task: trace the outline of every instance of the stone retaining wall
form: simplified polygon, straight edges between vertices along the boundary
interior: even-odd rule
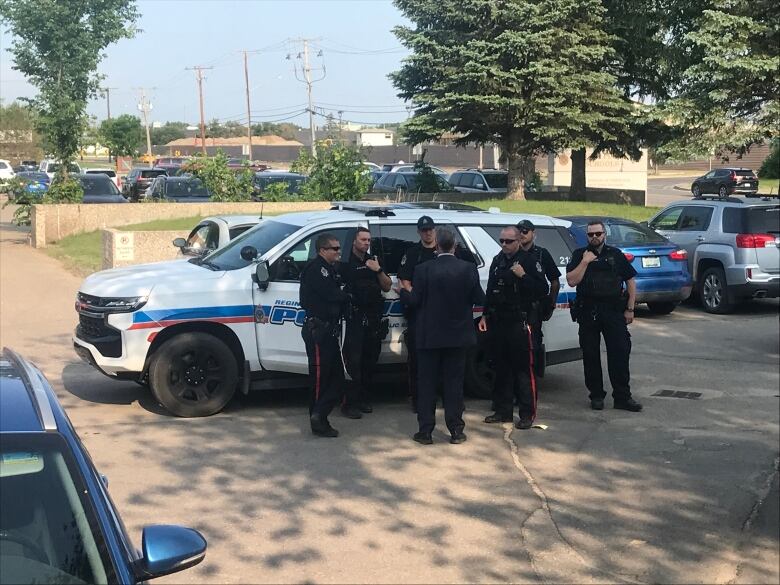
[[[33,205],[32,210],[32,245],[37,248],[42,248],[69,235],[102,229],[134,224],[161,219],[232,214],[243,214],[280,213],[300,211],[324,210],[330,208],[330,202],[276,203],[271,202],[263,203],[248,202],[236,203],[139,203],[117,204],[77,204]]]
[[[188,237],[188,231],[122,231],[110,228],[102,231],[102,268],[106,269],[137,264],[171,260],[181,257],[179,253],[179,249],[173,246],[172,241],[178,237]]]

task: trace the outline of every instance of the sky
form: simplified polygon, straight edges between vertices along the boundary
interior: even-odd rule
[[[315,109],[321,108],[337,117],[340,109],[343,120],[372,125],[405,120],[409,114],[386,75],[399,68],[407,52],[390,30],[406,21],[389,0],[264,0],[139,0],[137,4],[140,14],[138,35],[109,46],[98,71],[106,77],[102,85],[110,88],[111,115],[131,114],[140,116],[138,104],[143,87],[152,105],[151,122],[182,121],[197,125],[199,118],[196,73],[185,68],[196,66],[214,67],[203,72],[204,118],[246,122],[246,100],[242,50],[257,51],[248,55],[252,123],[289,121],[308,128],[306,84],[297,80],[292,66],[304,62],[296,57],[304,48],[300,39],[309,38],[312,79],[324,78],[311,85]],[[13,37],[4,30],[0,38],[0,98],[5,105],[17,98],[34,96],[35,90],[14,70],[10,47]],[[105,98],[91,101],[87,112],[101,121],[108,115]],[[325,123],[325,117],[315,117],[316,126]]]

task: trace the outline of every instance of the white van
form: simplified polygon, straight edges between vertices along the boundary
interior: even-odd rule
[[[108,376],[148,383],[157,399],[169,410],[179,416],[204,416],[220,411],[238,388],[243,390],[305,385],[307,358],[300,332],[305,312],[299,305],[299,277],[306,262],[315,255],[315,239],[325,231],[336,235],[344,251],[350,250],[357,226],[367,226],[372,232],[372,250],[394,282],[403,253],[418,240],[416,222],[423,213],[431,216],[438,225],[452,226],[460,245],[474,256],[484,288],[491,260],[500,250],[498,239],[501,228],[530,218],[536,226],[537,244],[547,248],[562,268],[567,264],[575,244],[567,228],[569,222],[544,216],[453,210],[446,204],[394,204],[383,206],[364,204],[340,204],[330,211],[293,213],[269,218],[205,258],[133,266],[94,273],[81,284],[76,304],[80,319],[73,342],[78,355]],[[581,359],[577,331],[566,310],[558,310],[544,326],[547,365]],[[406,360],[402,334],[406,325],[396,292],[385,293],[385,315],[390,321],[390,331],[381,348],[380,367],[399,371]],[[467,392],[489,397],[491,374],[482,345],[471,351],[467,373]],[[574,293],[562,277],[557,307],[566,309]],[[482,310],[475,308],[475,324]]]

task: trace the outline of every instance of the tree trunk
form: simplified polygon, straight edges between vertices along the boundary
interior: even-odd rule
[[[571,157],[572,166],[571,177],[571,183],[569,195],[570,200],[575,201],[585,201],[586,197],[586,171],[585,166],[586,156],[586,152],[585,148],[572,150]]]
[[[507,166],[508,172],[508,185],[507,198],[511,200],[525,200],[524,183],[526,163],[526,159],[518,154],[510,151],[506,151]]]

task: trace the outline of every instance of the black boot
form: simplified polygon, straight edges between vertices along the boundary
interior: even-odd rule
[[[332,427],[326,417],[322,417],[319,413],[311,414],[310,421],[312,433],[316,436],[325,437],[338,437],[339,433],[337,430]]]

